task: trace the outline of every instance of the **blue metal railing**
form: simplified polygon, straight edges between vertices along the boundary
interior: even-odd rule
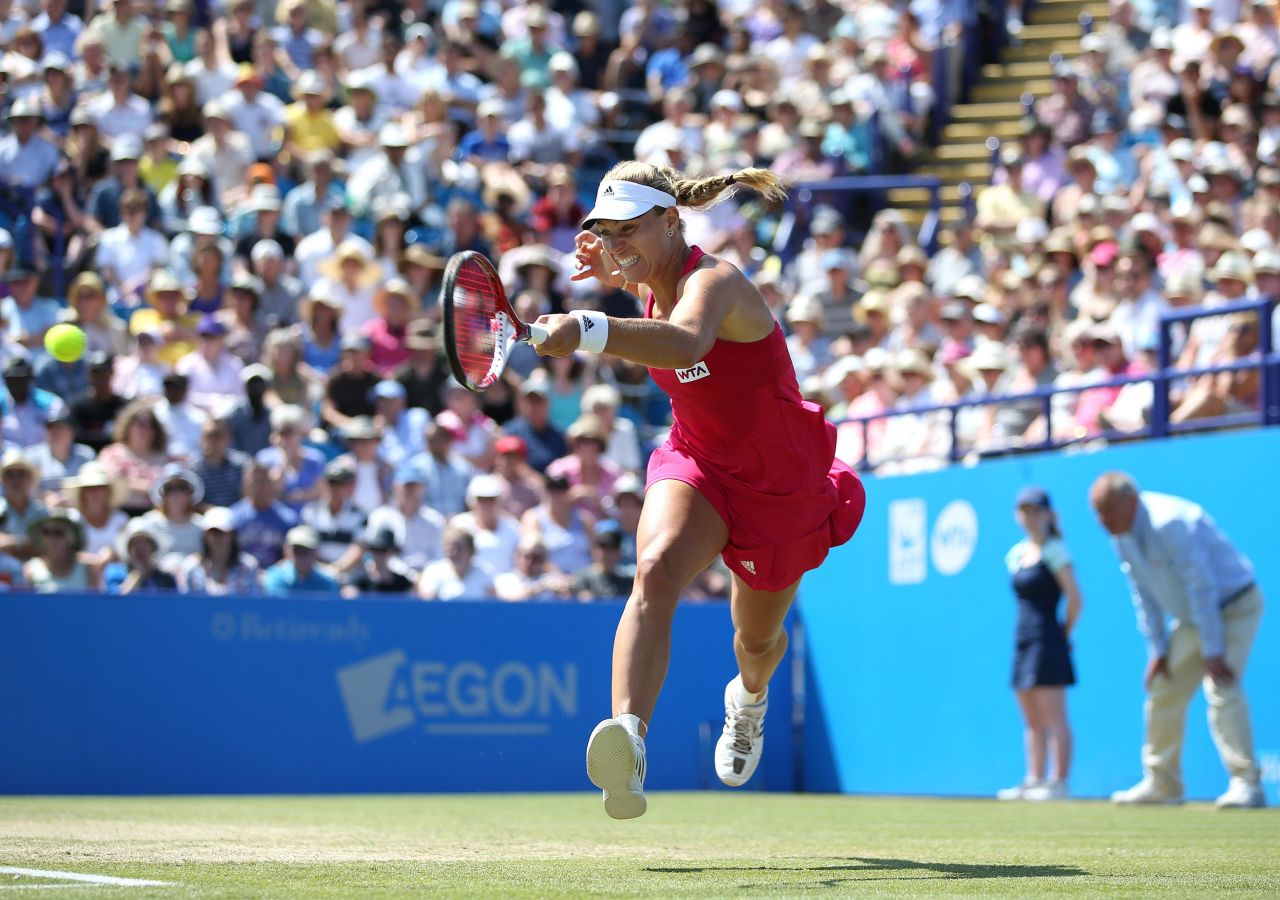
[[[949,438],[948,460],[954,464],[971,452],[986,456],[1055,449],[1082,441],[1162,437],[1196,431],[1251,425],[1266,426],[1280,424],[1280,354],[1273,351],[1270,317],[1276,302],[1266,299],[1170,312],[1161,318],[1157,370],[1068,387],[1050,386],[1023,393],[998,395],[888,411],[875,415],[845,419],[840,423],[860,426],[863,458],[854,462],[866,472],[886,463],[906,461],[911,458],[873,459],[870,428],[875,423],[900,417],[947,414]],[[1061,394],[1076,394],[1140,383],[1152,383],[1153,399],[1147,428],[1132,432],[1100,429],[1081,438],[1059,439],[1053,429],[1053,398]],[[1251,312],[1259,318],[1259,349],[1252,358],[1227,363],[1171,369],[1171,326],[1200,318]],[[1169,383],[1201,375],[1254,370],[1261,372],[1258,409],[1174,423],[1170,422]],[[960,412],[969,408],[1003,406],[1032,401],[1039,403],[1045,420],[1044,439],[1029,443],[962,448],[956,429]]]

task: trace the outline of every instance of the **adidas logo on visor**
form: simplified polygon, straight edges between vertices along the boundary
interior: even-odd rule
[[[614,192],[614,189],[612,185],[607,185],[603,192],[603,196],[612,196]]]

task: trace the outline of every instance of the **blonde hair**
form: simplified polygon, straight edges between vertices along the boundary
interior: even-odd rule
[[[779,203],[786,199],[787,193],[780,178],[772,172],[758,168],[746,168],[731,174],[692,178],[670,167],[660,167],[637,161],[627,161],[615,165],[605,176],[605,180],[629,181],[669,193],[676,198],[678,206],[702,210],[707,209],[733,196],[738,186],[745,186],[754,190],[771,203]]]

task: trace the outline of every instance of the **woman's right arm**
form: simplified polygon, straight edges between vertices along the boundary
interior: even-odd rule
[[[648,367],[664,369],[683,369],[694,365],[710,351],[727,317],[734,310],[740,296],[743,279],[717,269],[707,269],[690,276],[680,302],[668,320],[630,318],[610,319],[608,341],[604,352]],[[573,316],[549,315],[540,317],[538,323],[549,331],[548,339],[536,349],[541,355],[568,356],[579,348],[580,324]]]

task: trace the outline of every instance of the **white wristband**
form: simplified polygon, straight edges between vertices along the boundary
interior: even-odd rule
[[[579,350],[598,354],[604,352],[607,344],[609,327],[607,315],[599,312],[587,310],[574,310],[569,313],[579,320],[580,331]]]

